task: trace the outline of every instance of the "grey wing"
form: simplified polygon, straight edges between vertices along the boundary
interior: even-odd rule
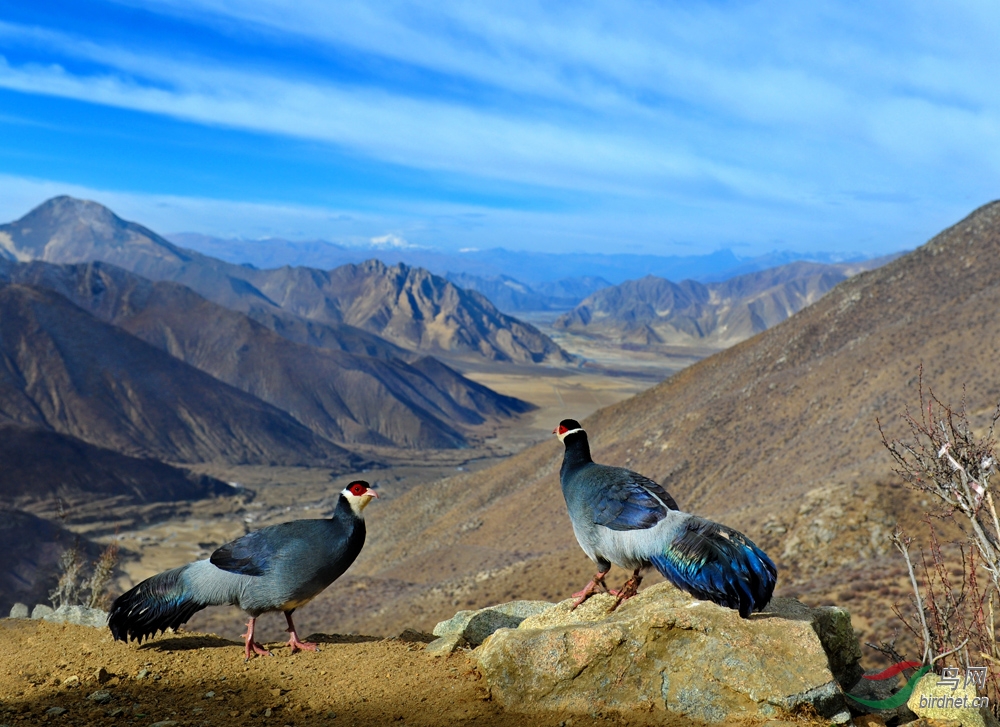
[[[647,529],[653,527],[665,517],[668,510],[678,510],[676,502],[659,484],[643,476],[629,470],[616,468],[617,481],[603,488],[594,506],[594,522],[614,530],[628,530]]]

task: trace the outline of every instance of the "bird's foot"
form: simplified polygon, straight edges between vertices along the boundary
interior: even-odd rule
[[[292,653],[302,650],[319,652],[319,648],[317,643],[309,642],[304,642],[299,639],[296,633],[292,630],[291,635],[288,643]]]
[[[249,661],[254,655],[267,656],[272,656],[271,652],[254,640],[256,617],[251,617],[247,625],[247,631],[243,636],[245,643],[245,661]]]
[[[610,610],[614,612],[622,602],[637,595],[639,586],[642,581],[642,576],[636,571],[625,583],[620,590],[611,592],[618,597]]]
[[[286,631],[291,635],[288,643],[292,653],[302,650],[314,651],[319,652],[318,644],[310,642],[304,642],[299,639],[296,628],[293,621],[292,614],[293,609],[285,612],[287,626]]]
[[[608,590],[604,580],[604,574],[598,573],[582,590],[571,595],[575,600],[570,610],[574,610],[580,605],[592,596],[603,591],[607,594]]]
[[[273,654],[258,642],[252,641],[248,641],[245,647],[245,660],[248,661],[256,655],[263,656],[273,656]]]

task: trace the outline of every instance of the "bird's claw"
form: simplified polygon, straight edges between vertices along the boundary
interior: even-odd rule
[[[272,652],[268,650],[261,644],[257,642],[251,642],[246,645],[245,654],[245,663],[255,656],[273,656]]]
[[[295,653],[298,651],[303,650],[319,652],[320,650],[317,644],[312,642],[303,642],[296,639],[290,639],[288,643],[291,649],[291,653]]]
[[[580,591],[571,595],[575,600],[570,610],[574,610],[580,605],[592,596],[600,592],[609,592],[604,580],[604,574],[599,573]]]
[[[622,602],[637,595],[639,586],[642,580],[642,576],[636,571],[625,583],[619,591],[611,591],[612,594],[617,596],[616,600],[610,610],[614,612]]]

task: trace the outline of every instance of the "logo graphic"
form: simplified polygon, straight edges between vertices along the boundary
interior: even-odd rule
[[[894,677],[906,669],[921,667],[911,677],[902,689],[886,699],[876,700],[868,700],[848,693],[846,696],[858,703],[873,709],[882,710],[893,709],[900,706],[908,701],[918,681],[932,669],[931,665],[921,666],[921,662],[909,661],[896,664],[877,674],[863,675],[864,679],[881,681]],[[988,697],[976,697],[969,699],[968,695],[956,696],[933,696],[921,695],[920,707],[961,708],[977,708],[988,705]],[[986,687],[987,668],[969,666],[962,687],[964,688],[971,684],[975,687]],[[943,668],[941,679],[937,682],[937,686],[951,687],[954,692],[959,684],[959,667]]]
[[[856,702],[870,708],[880,710],[893,709],[902,705],[908,700],[917,682],[931,669],[931,665],[921,666],[921,662],[903,662],[892,666],[882,672],[872,675],[864,675],[864,678],[871,680],[884,680],[894,677],[906,669],[920,667],[911,677],[900,691],[885,699],[879,700],[868,700],[850,694],[846,695]]]

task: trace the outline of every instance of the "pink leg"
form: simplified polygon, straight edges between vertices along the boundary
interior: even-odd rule
[[[259,643],[254,640],[254,633],[256,617],[250,617],[247,627],[247,633],[243,635],[245,639],[245,658],[247,661],[255,655],[266,656],[273,656],[270,652]]]
[[[571,610],[574,610],[585,601],[593,595],[600,592],[609,592],[605,583],[605,578],[606,572],[598,572],[582,591],[572,594],[572,597],[577,599],[574,603]]]
[[[320,651],[316,643],[300,641],[295,628],[292,618],[292,612],[288,610],[285,614],[288,625],[286,631],[290,633],[289,645],[293,654],[299,650]]]
[[[616,601],[611,610],[615,610],[623,601],[635,596],[642,581],[642,577],[640,574],[640,569],[637,568],[629,579],[625,583],[620,590],[616,592],[612,591],[617,597]]]

